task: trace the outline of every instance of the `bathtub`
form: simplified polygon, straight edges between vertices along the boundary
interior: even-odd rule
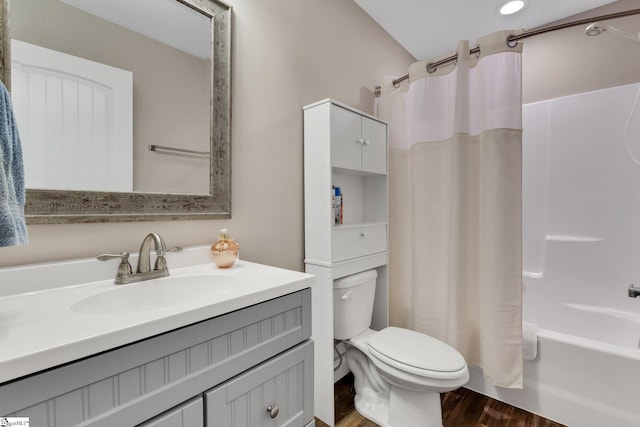
[[[524,320],[538,325],[538,353],[534,361],[524,361],[524,389],[507,389],[496,387],[485,381],[480,368],[470,367],[470,381],[465,387],[571,427],[640,427],[640,352],[638,348],[640,336],[640,297],[636,300],[627,297],[624,286],[606,296],[587,291],[576,284],[560,286],[534,278],[524,277],[525,289],[523,311]],[[615,294],[615,301],[607,301],[613,298],[610,294]]]

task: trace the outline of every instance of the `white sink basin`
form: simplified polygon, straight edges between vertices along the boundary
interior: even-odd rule
[[[115,285],[107,291],[83,299],[72,305],[71,310],[78,313],[93,315],[104,315],[119,314],[153,310],[199,301],[212,303],[217,299],[235,294],[238,285],[237,280],[231,276],[212,274],[204,274],[202,275],[173,276],[122,285]]]

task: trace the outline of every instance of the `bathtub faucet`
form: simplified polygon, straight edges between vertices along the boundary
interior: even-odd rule
[[[631,298],[635,298],[639,296],[640,296],[640,287],[636,287],[635,285],[631,284],[628,289],[628,296]]]

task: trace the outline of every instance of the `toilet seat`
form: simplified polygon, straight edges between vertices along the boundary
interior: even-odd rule
[[[463,386],[469,379],[468,369],[461,355],[454,349],[442,342],[417,332],[392,327],[377,331],[368,329],[346,341],[346,362],[356,378],[355,385],[356,391],[355,404],[357,409],[361,414],[382,426],[442,426],[440,393],[451,391]],[[428,362],[430,351],[435,348],[439,356],[436,365]],[[452,371],[438,371],[434,369],[452,369]],[[462,366],[458,365],[462,358]]]
[[[377,360],[398,370],[425,378],[440,379],[457,379],[464,375],[467,371],[466,363],[462,355],[452,347],[437,339],[418,332],[396,327],[389,327],[369,336],[367,343],[369,354]]]

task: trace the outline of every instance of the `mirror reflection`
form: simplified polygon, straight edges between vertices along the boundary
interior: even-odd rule
[[[80,0],[21,0],[11,2],[10,26],[11,48],[11,90],[23,145],[27,188],[61,190],[193,194],[210,194],[211,110],[211,18],[175,0],[114,0],[89,2]],[[150,150],[151,145],[189,151]]]

